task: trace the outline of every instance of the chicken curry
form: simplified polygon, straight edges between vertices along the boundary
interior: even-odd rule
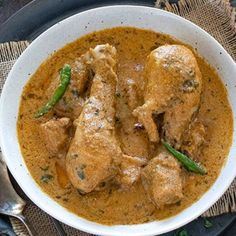
[[[201,58],[194,49],[169,36],[147,30],[125,27],[120,27],[91,33],[67,45],[54,53],[37,69],[23,90],[18,119],[18,134],[21,150],[31,175],[44,192],[68,210],[80,216],[99,223],[111,225],[118,224],[134,224],[152,221],[172,216],[189,206],[201,197],[215,181],[228,154],[232,139],[233,119],[225,87],[214,69]]]

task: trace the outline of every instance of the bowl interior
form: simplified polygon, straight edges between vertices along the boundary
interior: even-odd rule
[[[233,112],[235,121],[236,99],[236,81],[232,78],[236,73],[236,65],[232,59],[223,48],[210,36],[204,31],[195,25],[184,19],[173,14],[153,8],[138,6],[109,6],[90,10],[73,16],[55,25],[41,35],[28,47],[15,64],[9,75],[4,87],[1,98],[0,109],[0,138],[3,155],[11,172],[21,187],[34,203],[51,215],[61,221],[69,225],[90,233],[102,235],[121,235],[123,232],[126,236],[131,235],[155,235],[170,231],[183,225],[194,219],[210,207],[224,192],[228,187],[236,175],[236,171],[235,158],[236,154],[235,131],[233,138],[233,144],[227,161],[220,175],[214,185],[205,193],[201,199],[177,215],[168,219],[144,224],[134,225],[128,225],[106,226],[88,221],[69,212],[44,193],[39,188],[32,178],[23,160],[17,138],[16,125],[21,92],[25,84],[29,78],[43,61],[54,51],[62,47],[66,44],[88,33],[99,30],[119,26],[129,26],[148,29],[169,34],[196,48],[201,55],[207,59],[207,61],[217,69],[220,76],[227,85],[229,99]]]

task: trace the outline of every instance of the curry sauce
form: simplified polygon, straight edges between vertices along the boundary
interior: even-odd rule
[[[91,33],[67,45],[54,53],[38,68],[24,88],[22,95],[18,120],[18,136],[21,149],[25,162],[33,178],[43,191],[65,208],[74,213],[89,220],[108,225],[121,224],[137,224],[166,218],[175,215],[192,204],[202,196],[215,181],[227,157],[232,140],[233,126],[232,112],[229,103],[226,90],[215,70],[198,55],[196,51],[193,51],[202,74],[202,84],[201,106],[197,116],[206,128],[206,139],[199,161],[205,166],[208,171],[207,175],[201,176],[183,170],[184,187],[183,191],[184,196],[181,202],[167,206],[163,209],[156,209],[145,192],[140,180],[128,190],[122,191],[115,185],[101,191],[96,191],[83,195],[70,185],[66,185],[67,177],[56,163],[57,159],[51,156],[47,150],[45,144],[40,135],[40,124],[50,119],[55,115],[52,111],[40,119],[35,119],[34,114],[41,105],[46,103],[49,95],[47,89],[55,76],[65,63],[69,64],[88,50],[99,44],[109,43],[117,49],[118,60],[117,71],[118,80],[116,96],[116,131],[123,152],[132,156],[146,156],[152,159],[161,147],[149,142],[147,133],[142,129],[134,129],[135,120],[129,107],[127,96],[128,90],[134,84],[138,95],[135,107],[143,104],[142,94],[144,87],[144,68],[147,57],[153,49],[166,44],[185,44],[169,36],[151,31],[125,27],[120,27]]]

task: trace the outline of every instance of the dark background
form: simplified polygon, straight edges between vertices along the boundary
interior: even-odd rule
[[[0,24],[1,24],[8,18],[13,14],[19,9],[21,8],[28,3],[32,1],[33,0],[0,0]],[[48,0],[50,1],[52,0]]]
[[[33,0],[0,0],[0,25],[8,18],[13,14],[19,9],[21,8],[28,3],[32,1]],[[236,0],[231,0],[231,4],[236,7]],[[52,0],[44,0],[47,1],[54,1]],[[79,1],[81,0],[76,0]],[[152,0],[154,1],[156,0]]]

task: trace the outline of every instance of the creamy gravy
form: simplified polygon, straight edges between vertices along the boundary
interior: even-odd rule
[[[140,182],[136,183],[129,191],[122,191],[115,187],[106,190],[85,195],[81,195],[71,186],[65,189],[59,185],[55,164],[55,158],[51,158],[39,134],[39,125],[53,116],[52,111],[38,121],[32,116],[41,104],[47,101],[46,89],[65,62],[70,63],[91,47],[95,47],[98,44],[108,43],[116,47],[118,54],[118,87],[116,96],[117,104],[117,131],[123,152],[132,155],[153,157],[159,148],[150,144],[145,131],[134,131],[133,126],[136,121],[132,115],[127,102],[126,94],[129,87],[136,86],[139,92],[139,98],[136,105],[142,105],[143,77],[143,69],[147,55],[158,46],[166,44],[184,44],[168,36],[150,31],[125,27],[120,27],[96,32],[85,36],[67,45],[56,52],[39,67],[25,87],[22,96],[18,120],[18,135],[22,153],[27,166],[32,176],[42,190],[61,205],[70,211],[80,216],[99,223],[111,225],[116,224],[134,224],[147,222],[172,216],[189,206],[203,195],[215,181],[221,169],[228,154],[231,143],[233,126],[232,113],[227,97],[226,89],[214,69],[195,53],[203,78],[203,90],[200,110],[198,116],[207,129],[206,142],[203,149],[202,155],[199,160],[208,170],[208,174],[204,176],[197,175],[183,171],[185,183],[183,192],[185,196],[180,203],[169,206],[162,210],[157,210],[148,198]],[[41,177],[46,173],[53,176],[48,183],[41,182]]]

